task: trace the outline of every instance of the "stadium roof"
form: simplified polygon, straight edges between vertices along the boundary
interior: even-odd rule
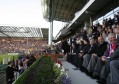
[[[23,27],[9,26],[0,26],[0,37],[37,37],[44,38],[48,38],[48,29],[46,28],[30,27]]]
[[[84,27],[84,23],[85,21],[89,21],[90,19],[90,17],[92,17],[92,21],[93,21],[99,18],[109,12],[115,8],[119,6],[119,0],[88,0],[90,1],[86,4],[85,5],[78,13],[77,11],[77,14],[68,25],[67,25],[60,31],[59,32],[56,37],[56,39],[63,38],[61,37],[66,37],[68,34],[68,36],[76,31],[77,31],[78,28],[80,28]]]
[[[87,3],[88,0],[41,0],[43,12],[43,15],[45,19],[50,20],[52,13],[52,7],[53,9],[53,19],[59,21],[67,21],[65,22],[70,21],[75,17],[75,13],[81,10],[83,6]]]
[[[117,7],[119,6],[119,0],[90,0],[91,4],[90,3],[85,5],[85,7],[78,13],[77,17],[75,17],[72,21],[67,27],[68,28],[73,28],[71,29],[76,28],[82,25],[82,23],[84,23],[86,21],[90,20],[90,16],[91,16],[93,21],[101,17],[107,13],[111,11]],[[91,2],[92,1],[94,2]],[[76,24],[77,23],[79,24]]]

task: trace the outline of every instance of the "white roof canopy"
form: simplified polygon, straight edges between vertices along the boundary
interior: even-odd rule
[[[47,34],[48,36],[48,29],[47,28],[42,28],[32,27],[22,27],[8,26],[0,26],[0,36],[3,37],[40,37],[41,38],[48,37]],[[45,29],[45,34],[44,33],[44,29]],[[47,35],[45,36],[43,35]]]

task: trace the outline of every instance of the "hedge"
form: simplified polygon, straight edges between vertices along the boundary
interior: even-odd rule
[[[14,83],[15,84],[52,84],[54,77],[53,67],[54,63],[51,59],[51,58],[47,56],[43,56],[34,63],[20,76]]]

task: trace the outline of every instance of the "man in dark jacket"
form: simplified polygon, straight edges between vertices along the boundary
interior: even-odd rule
[[[97,61],[98,57],[99,57],[103,56],[105,51],[106,51],[107,47],[107,43],[105,42],[104,41],[103,37],[98,37],[98,44],[97,53],[93,54],[92,54],[89,64],[87,68],[88,72],[92,72],[91,73],[94,71],[94,67]]]
[[[6,70],[6,78],[7,84],[12,84],[15,79],[14,78],[14,71],[20,71],[18,70],[17,69],[13,67],[13,62],[11,60],[9,63],[8,61],[8,66]]]
[[[90,41],[90,46],[89,50],[86,55],[83,56],[83,62],[82,66],[87,69],[87,67],[88,65],[92,54],[97,53],[97,46],[94,42],[94,39],[91,38]]]
[[[94,70],[97,72],[98,72],[98,73],[100,76],[100,80],[96,81],[100,83],[105,83],[106,81],[106,79],[110,71],[110,66],[109,68],[110,64],[110,57],[112,57],[112,55],[115,51],[115,50],[117,47],[116,39],[115,34],[111,33],[108,35],[108,37],[110,42],[111,43],[107,45],[107,49],[104,55],[105,56],[103,56],[100,58],[98,60]],[[95,73],[95,72],[94,71],[94,73]]]
[[[62,42],[62,47],[60,48],[64,50],[64,54],[68,54],[66,53],[70,52],[70,46],[68,44],[67,40],[66,40]]]
[[[27,64],[27,67],[31,66],[36,60],[35,56],[36,55],[32,54],[30,59],[29,60]]]

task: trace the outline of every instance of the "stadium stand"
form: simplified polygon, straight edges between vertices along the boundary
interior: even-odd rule
[[[44,18],[52,23],[52,19],[55,20],[66,22],[67,24],[60,30],[55,39],[56,39],[55,42],[61,41],[62,45],[58,48],[61,48],[68,62],[78,67],[74,70],[80,70],[85,73],[92,78],[97,79],[99,84],[105,84],[107,81],[107,84],[119,84],[119,79],[118,74],[119,76],[119,71],[118,67],[119,63],[117,61],[119,58],[117,55],[118,51],[118,47],[119,21],[119,1],[117,0],[104,0],[106,1],[100,0],[72,0],[74,1],[68,0],[62,0],[58,1],[52,0],[45,0],[47,1],[42,0],[43,10]],[[110,78],[112,79],[107,79]]]
[[[0,52],[1,58],[0,56],[1,61],[0,70],[0,84],[6,84],[6,69],[7,69],[9,65],[8,66],[7,62],[12,61],[13,63],[14,68],[19,69],[17,70],[21,70],[18,72],[20,73],[16,72],[13,74],[12,74],[16,80],[19,76],[20,75],[31,65],[35,62],[35,60],[39,58],[39,56],[43,50],[47,49],[48,47],[48,40],[47,42],[48,36],[48,29],[46,28],[24,27],[8,26],[0,26]],[[18,58],[14,59],[14,53],[17,53],[18,54]],[[5,56],[7,55],[9,59],[3,60],[4,56]],[[2,60],[6,61],[4,65],[2,62]],[[8,56],[12,56],[13,54],[13,58]]]
[[[8,37],[5,38],[1,37],[0,40],[0,46],[1,44],[0,48],[0,52],[1,54],[8,53],[25,53],[25,51],[29,50],[30,52],[39,51],[43,50],[47,48],[47,43],[48,45],[47,39],[42,39],[32,38],[28,38],[28,44],[27,42],[27,38],[6,38]]]
[[[71,63],[77,67],[76,69],[78,70],[78,68],[83,72],[84,72],[89,76],[93,78],[94,78],[98,79],[97,83],[105,84],[107,80],[108,83],[107,84],[109,84],[110,79],[107,79],[108,75],[110,76],[109,73],[111,74],[112,77],[113,72],[110,73],[110,69],[111,70],[114,70],[108,67],[113,65],[110,65],[110,59],[107,58],[110,58],[114,60],[114,61],[119,58],[118,57],[113,58],[113,57],[114,54],[112,53],[115,53],[118,45],[119,37],[118,39],[119,31],[119,18],[118,13],[114,15],[114,18],[110,19],[111,18],[106,18],[106,20],[103,20],[102,24],[95,24],[95,25],[91,27],[91,32],[88,32],[88,29],[83,29],[78,33],[70,37],[62,42],[62,46],[61,49],[68,52],[65,52],[66,58],[67,56],[67,61]],[[113,79],[112,81],[114,84],[118,84],[119,83],[118,80]],[[70,51],[67,51],[67,47],[70,46]],[[110,44],[113,44],[112,47],[109,47]],[[69,45],[66,45],[66,41],[67,43]]]
[[[47,16],[45,13],[44,17],[50,21],[53,18],[56,20],[64,21],[69,20],[73,20],[63,28],[60,32],[61,35],[56,36],[57,40],[57,41],[62,40],[61,43],[54,45],[53,48],[56,51],[61,52],[65,55],[66,61],[77,67],[73,69],[82,71],[82,73],[84,72],[93,79],[97,79],[98,84],[119,84],[119,69],[118,64],[119,58],[117,55],[119,52],[119,14],[118,12],[114,12],[111,16],[105,18],[105,17],[99,22],[93,23],[92,25],[92,21],[88,22],[85,22],[90,19],[91,20],[93,16],[93,21],[99,18],[111,10],[118,6],[119,1],[117,0],[82,0],[78,2],[74,1],[69,4],[71,0],[63,2],[65,0],[60,0],[60,4],[57,3],[59,2],[54,2],[58,5],[55,10],[56,14],[55,14],[54,18],[52,15],[53,10],[50,9],[56,8],[51,5],[51,4],[53,0],[43,0],[45,1],[44,5],[48,7],[46,11],[47,11]],[[32,48],[34,52],[41,49],[38,48],[42,45],[46,45],[47,41],[43,40],[45,41],[39,42],[38,40],[31,38],[29,38],[29,47],[27,44],[26,46],[27,42],[23,37],[19,42],[19,39],[15,41],[14,38],[10,38],[13,40],[1,39],[2,48],[1,53],[3,53],[3,51],[12,52],[18,52],[22,50],[26,50]],[[34,63],[37,58],[38,54],[31,54],[28,56],[24,56],[22,59],[18,60],[18,64],[23,63],[22,67],[18,67],[22,70],[23,64],[26,70],[32,63]],[[45,47],[42,48],[46,50],[44,50],[43,53],[48,54],[46,53],[51,53],[52,49]],[[66,7],[68,11],[64,11],[59,13],[56,12],[58,12],[62,10],[66,10]],[[84,27],[84,23],[86,23],[84,28],[82,28],[82,24]],[[59,10],[60,8],[58,7],[63,7],[63,9]],[[91,25],[87,27],[87,23]],[[75,16],[72,15],[76,12]],[[72,9],[71,13],[69,11]],[[94,11],[94,14],[93,12],[89,11]],[[78,29],[76,28],[81,27]],[[69,13],[69,15],[66,14]],[[9,48],[8,49],[8,50],[5,49]],[[86,15],[89,14],[91,15]]]

